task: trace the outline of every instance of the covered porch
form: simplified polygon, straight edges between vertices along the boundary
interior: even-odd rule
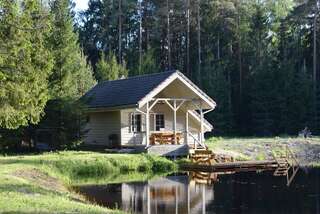
[[[145,143],[147,148],[157,145],[186,145],[189,147],[197,149],[204,149],[207,147],[204,143],[204,132],[211,131],[212,127],[204,118],[205,114],[213,110],[212,108],[206,109],[206,104],[200,98],[189,98],[157,97],[151,99],[144,104],[141,108],[136,108],[136,113],[144,115],[145,131]]]

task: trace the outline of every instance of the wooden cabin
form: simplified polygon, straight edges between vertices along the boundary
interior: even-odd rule
[[[98,84],[89,91],[83,98],[87,106],[87,117],[86,134],[84,139],[85,145],[98,146],[102,146],[110,148],[129,147],[141,147],[146,149],[151,153],[157,153],[161,155],[174,156],[178,153],[184,152],[190,148],[205,148],[204,141],[204,133],[212,131],[213,127],[203,116],[215,108],[216,103],[185,76],[180,71],[168,71],[159,73],[132,77],[113,81],[106,81]]]

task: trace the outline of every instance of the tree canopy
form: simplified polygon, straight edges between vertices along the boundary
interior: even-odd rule
[[[32,124],[42,124],[49,119],[53,126],[68,127],[68,109],[72,109],[72,103],[99,81],[119,79],[124,76],[131,76],[164,71],[170,69],[177,69],[184,73],[196,83],[218,103],[217,109],[206,116],[215,126],[214,134],[235,135],[264,135],[295,134],[307,125],[314,133],[319,133],[320,122],[319,57],[319,49],[320,9],[317,5],[317,0],[283,0],[279,1],[269,0],[260,1],[244,0],[109,0],[89,0],[88,8],[74,16],[73,3],[68,0],[55,0],[51,1],[29,0],[18,1],[0,0],[0,107],[0,127],[13,129]]]
[[[29,123],[35,124],[39,122],[43,113],[45,105],[49,98],[48,83],[48,78],[53,67],[53,58],[52,54],[47,48],[47,39],[51,26],[48,11],[41,6],[40,2],[29,0],[23,1],[22,5],[14,1],[2,0],[0,2],[0,69],[0,127],[12,129],[27,125]]]

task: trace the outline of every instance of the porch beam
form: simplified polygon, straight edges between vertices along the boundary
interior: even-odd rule
[[[176,108],[177,111],[185,102],[185,100],[181,101],[181,102]]]
[[[171,105],[171,104],[168,100],[164,100],[170,108],[174,111],[175,109],[175,107]]]
[[[159,99],[155,99],[154,101],[149,108],[150,111],[157,103],[158,103]]]
[[[171,101],[175,100],[178,101],[191,101],[195,99],[189,98],[154,98],[150,100],[166,101],[164,100]]]
[[[137,108],[135,110],[138,112],[143,114],[146,115],[146,112],[143,111]]]
[[[206,114],[214,110],[213,108],[211,109],[210,109],[204,112],[204,114]]]

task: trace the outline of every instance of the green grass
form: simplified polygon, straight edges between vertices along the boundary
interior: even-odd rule
[[[121,213],[121,211],[114,211],[91,204],[87,203],[83,197],[70,190],[70,186],[75,185],[89,183],[97,183],[101,182],[106,183],[124,181],[145,180],[151,178],[155,172],[160,173],[169,172],[178,169],[173,162],[163,158],[139,154],[105,154],[90,152],[60,152],[58,153],[48,153],[40,155],[0,157],[0,212],[54,213],[68,213],[72,212],[79,213]]]

